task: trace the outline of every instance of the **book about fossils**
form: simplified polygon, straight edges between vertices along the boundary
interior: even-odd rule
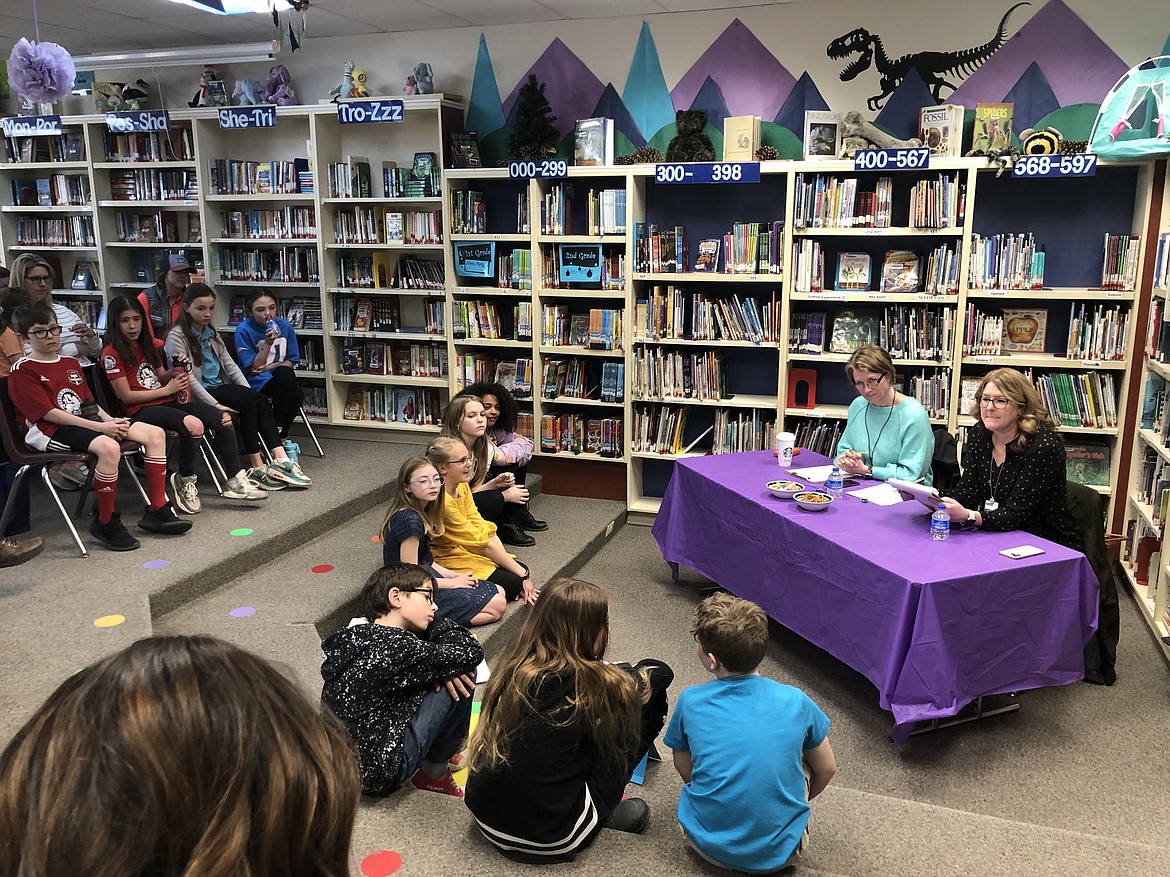
[[[951,104],[922,107],[919,112],[919,139],[929,148],[931,157],[956,157],[962,155],[962,137],[964,117],[964,106]]]
[[[839,112],[827,111],[805,111],[804,147],[804,159],[814,159],[829,160],[837,158],[841,150],[843,114]]]

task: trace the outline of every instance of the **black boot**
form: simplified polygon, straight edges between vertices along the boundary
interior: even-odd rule
[[[534,518],[530,510],[529,504],[525,503],[519,512],[515,515],[514,520],[519,527],[524,530],[534,532],[539,532],[547,530],[548,526],[547,522]]]
[[[523,547],[531,546],[536,544],[536,540],[525,532],[513,521],[502,521],[497,524],[497,533],[504,544]]]

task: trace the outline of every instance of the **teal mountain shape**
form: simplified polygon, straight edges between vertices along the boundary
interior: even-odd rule
[[[481,33],[471,92],[466,117],[466,129],[484,135],[504,127],[505,121],[497,82],[485,35]]]
[[[664,77],[655,43],[648,24],[643,21],[634,55],[622,95],[623,102],[639,132],[644,144],[646,137],[651,136],[661,128],[673,122],[675,109]]]

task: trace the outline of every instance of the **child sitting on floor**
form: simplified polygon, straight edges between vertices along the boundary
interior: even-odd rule
[[[469,729],[476,666],[484,659],[481,646],[466,629],[447,619],[435,620],[434,581],[431,572],[417,565],[394,563],[375,571],[362,588],[362,608],[368,623],[351,626],[326,638],[321,645],[326,657],[321,670],[324,681],[322,699],[346,725],[358,752],[364,793],[380,796],[390,794],[408,780],[417,788],[462,798],[463,792],[450,776],[449,761],[459,754]]]
[[[825,788],[837,769],[827,735],[829,720],[811,699],[800,690],[760,676],[756,670],[767,649],[768,619],[760,607],[727,593],[717,593],[698,605],[691,628],[701,665],[717,678],[681,691],[663,742],[673,750],[674,765],[684,782],[676,816],[687,840],[703,859],[724,868],[751,873],[770,873],[795,863],[808,841],[809,801]],[[769,741],[765,750],[760,748],[761,739]]]

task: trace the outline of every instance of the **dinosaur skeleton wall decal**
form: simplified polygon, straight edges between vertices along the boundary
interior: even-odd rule
[[[834,40],[827,48],[827,55],[836,61],[854,54],[860,54],[838,74],[841,81],[850,81],[874,65],[881,76],[880,85],[882,93],[868,98],[867,105],[872,112],[880,109],[882,102],[892,94],[912,69],[916,70],[936,101],[941,100],[940,89],[945,86],[953,90],[959,86],[946,80],[944,76],[968,75],[976,70],[1004,44],[1006,23],[1013,10],[1031,3],[1020,2],[1008,9],[1001,20],[994,37],[982,46],[955,52],[926,51],[905,55],[893,61],[887,56],[880,36],[872,34],[864,28],[858,28]]]

